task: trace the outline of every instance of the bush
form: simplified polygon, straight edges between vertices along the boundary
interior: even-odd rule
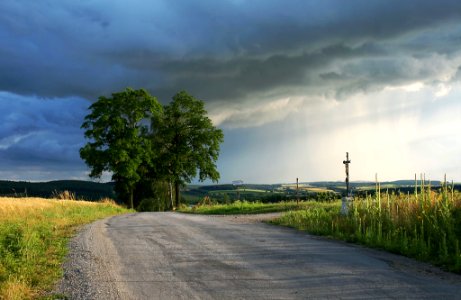
[[[165,211],[170,209],[168,205],[168,201],[163,200],[157,197],[157,198],[150,197],[150,198],[143,198],[137,208],[137,211],[142,212],[143,212]]]

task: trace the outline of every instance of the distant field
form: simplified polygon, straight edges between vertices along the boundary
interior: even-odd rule
[[[334,192],[335,191],[325,186],[312,186],[309,184],[302,183],[304,184],[299,184],[297,188],[296,184],[285,184],[281,185],[280,189],[283,190],[289,190],[296,191],[297,189],[300,191],[304,191],[316,193],[330,192]]]
[[[326,188],[310,187],[305,187],[302,189],[310,192],[321,193],[329,192],[333,192],[335,191]]]
[[[61,277],[61,265],[67,251],[67,244],[68,240],[79,226],[108,216],[130,212],[112,202],[93,202],[62,200],[54,200],[38,198],[0,198],[0,299],[24,299],[37,298],[52,287],[53,283]]]
[[[238,190],[214,190],[209,192],[209,194],[211,194],[226,193],[230,194],[235,193],[265,193],[270,191],[255,189],[240,189]]]
[[[254,202],[240,201],[236,201],[231,204],[224,204],[202,205],[191,207],[187,207],[180,210],[182,212],[188,213],[203,214],[252,214],[276,212],[282,212],[294,210],[298,210],[307,209],[319,205],[323,205],[313,201],[300,201],[298,206],[296,201],[281,202],[275,203],[266,203]]]
[[[392,189],[396,189],[400,187],[399,185],[393,184],[384,184],[380,185],[381,190]],[[376,187],[375,185],[370,185],[366,186],[359,186],[354,189],[358,190],[370,190],[375,191]]]

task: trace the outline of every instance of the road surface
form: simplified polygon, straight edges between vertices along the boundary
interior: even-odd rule
[[[460,276],[443,272],[434,267],[399,256],[314,236],[291,229],[257,222],[251,217],[189,215],[178,213],[138,213],[114,217],[93,223],[85,228],[72,242],[71,254],[65,266],[65,276],[59,289],[73,299],[320,299],[461,299],[461,281]]]

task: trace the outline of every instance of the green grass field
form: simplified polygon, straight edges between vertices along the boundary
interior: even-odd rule
[[[369,186],[362,186],[356,187],[356,190],[370,191],[374,191],[376,188],[377,187],[371,185]],[[381,190],[390,189],[397,189],[399,186],[395,184],[383,184],[381,185],[380,186]]]
[[[192,207],[184,207],[179,211],[187,213],[204,214],[256,214],[260,213],[283,212],[294,210],[307,209],[311,207],[320,204],[312,201],[300,201],[298,206],[296,201],[281,202],[275,203],[266,203],[254,202],[240,201],[236,201],[231,204],[221,204],[203,205],[199,205]]]
[[[322,193],[333,192],[335,191],[326,188],[312,187],[304,187],[301,189],[309,192]]]
[[[368,196],[364,198],[356,198],[350,204],[348,214],[344,216],[340,214],[340,201],[330,205],[323,205],[313,206],[305,210],[288,212],[272,223],[292,227],[314,234],[328,236],[346,241],[358,243],[415,258],[422,261],[427,261],[451,271],[461,273],[461,254],[459,242],[461,238],[461,193],[452,190],[445,186],[441,192],[435,192],[423,187],[424,193],[402,194],[377,193],[373,196]]]
[[[0,198],[0,299],[8,300],[13,299],[34,299],[43,296],[62,275],[61,265],[67,252],[67,244],[69,239],[80,225],[88,223],[98,219],[113,215],[125,213],[129,211],[108,201],[96,203],[92,202],[61,200],[53,200],[37,198]]]
[[[238,192],[242,194],[245,193],[265,193],[269,192],[265,190],[253,189],[240,189],[238,190],[218,190],[210,191],[209,193],[210,195],[222,193],[234,194],[238,193]]]

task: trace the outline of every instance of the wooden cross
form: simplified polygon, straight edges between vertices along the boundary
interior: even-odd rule
[[[346,160],[343,161],[343,164],[345,164],[346,180],[346,197],[348,197],[350,196],[349,181],[349,164],[352,162],[349,159],[349,155],[347,151],[346,154]]]

